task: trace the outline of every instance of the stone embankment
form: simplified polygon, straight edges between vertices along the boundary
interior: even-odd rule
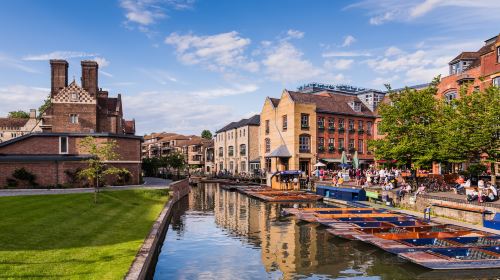
[[[152,278],[151,275],[155,266],[156,260],[161,248],[162,243],[169,225],[173,207],[180,199],[189,194],[190,189],[188,179],[184,179],[173,183],[169,185],[171,191],[169,200],[155,222],[134,260],[125,278],[126,280],[147,279]]]

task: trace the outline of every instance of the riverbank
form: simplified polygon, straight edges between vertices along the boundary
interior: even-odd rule
[[[93,204],[93,193],[0,197],[0,267],[0,278],[69,278],[92,279],[120,279],[124,277],[149,231],[169,198],[167,189],[135,189],[118,191],[104,191],[99,194],[99,204]]]

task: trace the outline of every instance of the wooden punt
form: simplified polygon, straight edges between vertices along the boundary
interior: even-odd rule
[[[363,236],[361,235],[355,236],[356,239],[372,244],[384,250],[395,254],[407,252],[424,251],[435,248],[474,248],[483,247],[500,246],[500,236],[483,236],[479,233],[475,233],[472,231],[459,231],[455,232],[449,232],[440,235],[445,237],[404,238],[392,239],[381,238],[380,235]],[[481,236],[471,237],[471,235],[481,235]],[[402,238],[406,234],[399,234]],[[440,236],[434,233],[432,233],[436,236]],[[457,237],[448,237],[452,235]]]
[[[496,268],[500,267],[500,246],[491,246],[493,247],[471,248],[435,248],[424,251],[400,253],[398,256],[409,261],[428,268],[438,270],[470,269],[481,269]]]
[[[253,191],[245,193],[249,196],[268,202],[314,202],[322,199],[323,197],[318,195],[297,191],[298,192],[280,191],[274,191],[254,192]]]
[[[361,210],[376,210],[373,208],[351,208],[331,207],[327,207],[321,208],[283,208],[282,211],[282,215],[296,215],[304,213],[317,213],[323,211],[330,211],[339,212],[337,211],[345,212],[349,212]]]
[[[448,225],[433,225],[428,225],[413,226],[397,227],[383,227],[375,228],[371,227],[363,228],[352,227],[348,228],[333,228],[326,230],[330,233],[334,235],[345,239],[354,240],[360,240],[361,237],[369,238],[378,233],[393,234],[399,233],[406,234],[412,234],[424,232],[435,232],[452,231],[453,229],[448,227]]]

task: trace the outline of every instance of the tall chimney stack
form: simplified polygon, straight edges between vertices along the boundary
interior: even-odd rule
[[[63,88],[68,86],[68,63],[66,60],[55,59],[51,60],[50,59],[51,71],[51,97],[53,97]]]
[[[98,87],[98,66],[97,62],[93,61],[85,60],[81,62],[82,72],[82,88],[84,88],[91,96],[96,97],[97,97]]]

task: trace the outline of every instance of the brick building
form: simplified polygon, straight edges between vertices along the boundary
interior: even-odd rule
[[[109,97],[107,92],[98,88],[98,64],[93,61],[82,61],[82,86],[77,85],[75,81],[68,85],[68,63],[63,60],[51,60],[51,103],[48,109],[42,114],[40,126],[43,132],[28,134],[0,143],[0,187],[7,185],[8,180],[12,181],[13,172],[18,169],[23,168],[38,177],[36,183],[42,186],[53,186],[65,184],[75,185],[75,172],[81,168],[85,168],[86,164],[84,160],[88,159],[89,155],[79,147],[79,141],[88,136],[94,137],[99,141],[115,140],[118,144],[117,151],[119,159],[107,164],[129,170],[131,177],[121,183],[136,184],[140,183],[141,157],[141,147],[142,137],[135,136],[135,121],[124,121],[121,97]],[[116,182],[115,178],[109,178],[108,183],[112,184]],[[28,187],[24,182],[18,182],[20,187]]]
[[[373,129],[376,116],[374,111],[383,98],[384,92],[350,87],[321,86],[316,88],[299,88],[300,91],[294,91],[284,90],[280,98],[267,98],[262,109],[259,142],[261,153],[261,164],[266,170],[271,172],[285,170],[301,170],[307,173],[311,172],[315,163],[321,161],[327,164],[329,168],[335,168],[340,162],[342,151],[346,151],[349,158],[357,151],[361,164],[367,165],[373,163],[373,156],[367,149],[367,141],[373,138]]]
[[[438,92],[439,96],[447,100],[451,100],[459,97],[460,91],[460,86],[465,83],[469,83],[469,93],[476,90],[483,90],[492,85],[500,86],[500,34],[485,41],[485,45],[478,50],[473,52],[463,52],[449,62],[449,75],[442,78],[438,86]]]

